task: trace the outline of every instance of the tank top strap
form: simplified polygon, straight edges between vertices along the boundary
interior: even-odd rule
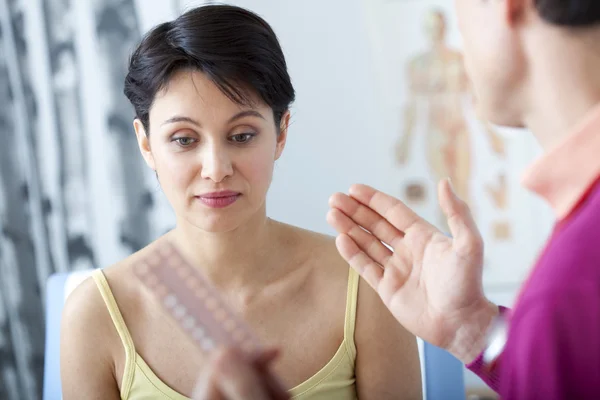
[[[352,268],[349,268],[347,295],[345,315],[344,338],[348,351],[352,359],[355,359],[356,355],[356,347],[354,337],[356,321],[356,315],[358,295],[358,290],[360,278],[359,274]]]
[[[131,335],[126,325],[105,275],[101,269],[97,269],[92,275],[100,293],[104,301],[113,323],[122,342],[125,352],[125,364],[121,388],[121,398],[126,399],[130,391],[134,375],[135,357],[135,349]]]

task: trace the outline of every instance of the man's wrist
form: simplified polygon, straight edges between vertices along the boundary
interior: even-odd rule
[[[474,312],[470,314],[468,319],[459,327],[452,343],[448,346],[447,350],[465,364],[469,364],[474,360],[485,350],[487,341],[487,333],[494,320],[499,314],[499,307],[486,300],[484,304]]]

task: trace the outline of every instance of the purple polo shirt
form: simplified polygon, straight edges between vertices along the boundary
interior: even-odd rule
[[[510,321],[508,340],[501,356],[493,369],[486,368],[481,356],[466,366],[490,385],[503,400],[530,399],[559,400],[600,399],[600,103],[588,115],[563,143],[548,152],[534,164],[524,176],[524,185],[546,199],[555,211],[557,219],[553,232],[515,303],[514,309],[509,311]]]

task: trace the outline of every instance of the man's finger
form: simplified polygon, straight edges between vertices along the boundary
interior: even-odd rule
[[[371,209],[391,223],[399,231],[404,232],[417,225],[429,224],[415,213],[411,209],[398,199],[366,185],[352,185],[349,191],[350,196]]]
[[[327,216],[327,221],[340,233],[344,233],[351,237],[358,247],[366,253],[366,255],[379,264],[385,266],[393,254],[385,245],[372,234],[366,231],[360,227],[340,210],[336,209],[331,209]]]
[[[348,263],[355,270],[362,276],[373,289],[377,291],[383,275],[383,268],[364,253],[352,239],[352,238],[345,234],[340,234],[336,239],[336,245],[340,254]]]
[[[393,247],[395,246],[395,242],[404,236],[403,232],[397,229],[384,218],[368,207],[353,198],[341,193],[337,193],[332,195],[329,201],[329,205],[333,208],[340,210],[356,224],[370,232],[379,240]]]
[[[438,192],[439,202],[442,209],[447,218],[448,224],[453,237],[455,251],[459,254],[473,254],[477,252],[483,252],[483,242],[480,234],[468,205],[455,194],[448,179],[440,181],[438,188]]]

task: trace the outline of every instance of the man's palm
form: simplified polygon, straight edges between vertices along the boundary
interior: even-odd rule
[[[331,198],[332,209],[328,217],[330,224],[338,230],[337,246],[341,254],[379,294],[396,319],[412,333],[437,346],[449,348],[461,327],[472,315],[487,304],[482,289],[483,246],[480,235],[466,205],[454,195],[448,182],[444,181],[440,186],[440,203],[447,217],[453,238],[445,235],[416,214],[400,201],[366,186],[358,185],[351,187],[350,196],[336,194]]]

